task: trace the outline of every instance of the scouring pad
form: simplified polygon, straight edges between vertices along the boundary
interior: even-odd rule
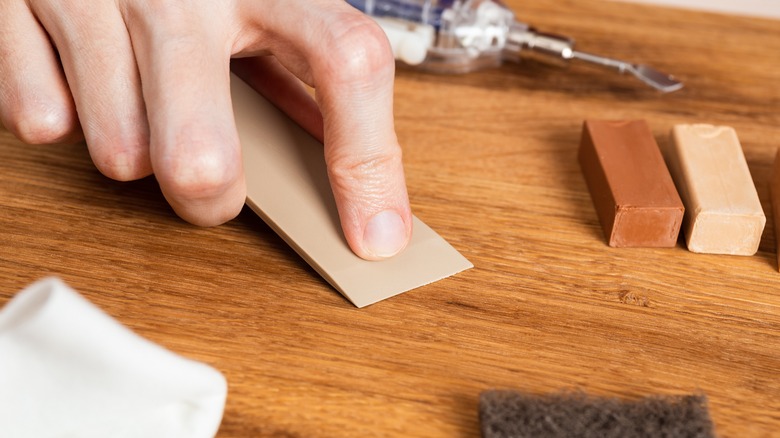
[[[707,409],[707,401],[705,395],[665,396],[653,396],[634,401],[589,396],[581,392],[567,392],[545,395],[531,395],[509,390],[492,390],[483,392],[480,397],[480,419],[483,438],[546,438],[550,437],[617,438],[648,438],[652,437],[675,438],[705,438],[714,437],[714,428]]]

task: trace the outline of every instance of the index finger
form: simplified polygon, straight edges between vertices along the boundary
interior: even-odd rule
[[[346,2],[320,1],[264,2],[261,10],[253,11],[252,16],[271,17],[257,27],[264,29],[263,39],[271,42],[271,50],[281,63],[315,87],[317,101],[323,116],[325,153],[332,188],[347,242],[356,254],[366,259],[380,259],[394,256],[407,245],[412,233],[412,218],[405,182],[401,149],[394,130],[393,103],[394,59],[387,39],[380,27]]]

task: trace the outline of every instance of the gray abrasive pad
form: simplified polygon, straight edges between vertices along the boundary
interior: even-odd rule
[[[566,392],[540,396],[505,390],[494,390],[481,393],[480,400],[480,419],[483,438],[568,438],[572,437],[595,438],[648,438],[652,437],[677,438],[714,438],[714,428],[708,412],[706,397],[702,395],[668,396],[654,396],[632,401],[625,401],[617,399],[592,397],[580,392]]]

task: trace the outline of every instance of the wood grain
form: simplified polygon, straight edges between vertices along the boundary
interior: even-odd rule
[[[415,213],[447,239],[477,266],[473,270],[358,311],[339,295],[248,210],[223,227],[204,229],[189,226],[171,213],[153,178],[126,184],[108,180],[95,170],[84,146],[26,146],[0,130],[0,305],[31,281],[56,274],[134,331],[179,353],[215,366],[225,374],[231,387],[220,437],[397,437],[469,437],[478,435],[477,402],[480,390],[510,387],[538,394],[574,387],[599,395],[635,398],[651,394],[706,393],[719,434],[725,437],[770,437],[780,431],[780,286],[767,185],[775,152],[780,145],[780,27],[776,21],[724,16],[593,0],[515,0],[506,2],[539,28],[577,36],[582,50],[644,62],[677,75],[687,87],[672,95],[660,95],[630,79],[577,64],[563,70],[530,62],[463,76],[436,76],[399,69],[396,90],[397,131],[404,147],[408,184]],[[751,257],[700,255],[684,249],[615,249],[607,247],[575,157],[584,118],[646,119],[661,143],[673,124],[699,122],[731,125],[737,129],[768,220],[758,255]]]

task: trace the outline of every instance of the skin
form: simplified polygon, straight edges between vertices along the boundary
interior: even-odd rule
[[[352,250],[360,257],[372,260],[390,257],[401,251],[411,236],[412,220],[392,111],[394,60],[385,36],[375,23],[340,0],[0,0],[0,119],[5,127],[20,139],[33,145],[85,140],[96,167],[107,177],[126,182],[154,174],[166,199],[180,217],[196,225],[215,226],[233,218],[241,211],[246,193],[240,147],[233,118],[229,89],[230,68],[325,144],[325,156],[344,234]],[[301,82],[315,89],[313,99]]]

